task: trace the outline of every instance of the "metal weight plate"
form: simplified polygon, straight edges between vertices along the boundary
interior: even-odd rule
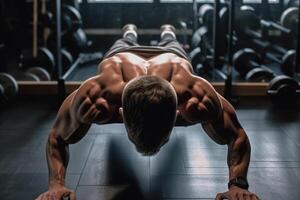
[[[87,36],[85,32],[84,33],[83,29],[78,29],[73,35],[74,41],[76,45],[79,48],[77,49],[84,50],[82,49],[86,48],[88,42],[87,40]]]
[[[296,34],[299,21],[298,22],[299,9],[295,7],[293,7],[286,9],[282,14],[280,20],[281,25],[291,30],[294,34],[295,32]]]
[[[228,8],[226,7],[224,7],[220,10],[219,15],[220,19],[220,23],[221,29],[223,32],[222,34],[218,34],[219,45],[219,49],[220,55],[226,56],[224,55],[227,53],[228,47],[228,42],[227,38],[228,30],[228,25],[229,15]]]
[[[243,5],[245,6],[241,6],[239,12],[237,13],[236,22],[235,21],[236,26],[236,30],[238,35],[243,35],[248,31],[246,30],[251,30],[256,31],[260,29],[260,20],[255,13],[255,9],[253,7]]]
[[[233,62],[234,68],[238,71],[240,75],[244,77],[252,68],[251,61],[256,61],[256,63],[259,59],[258,56],[254,50],[249,48],[245,48],[236,52],[233,57]]]
[[[63,46],[65,46],[71,53],[73,57],[74,58],[78,56],[78,54],[86,48],[88,44],[88,40],[86,34],[83,30],[84,29],[78,29],[77,31],[73,33],[65,34],[63,37]]]
[[[39,48],[37,61],[38,61],[36,65],[34,66],[40,66],[46,70],[51,74],[54,72],[55,66],[55,58],[53,54],[52,54],[50,50],[44,47],[40,47],[42,48]]]
[[[290,50],[286,52],[282,58],[281,65],[281,69],[284,74],[289,76],[293,76],[295,71],[296,66],[295,61],[296,63],[296,51],[294,50]]]
[[[211,29],[213,25],[214,13],[214,7],[212,5],[208,4],[206,4],[202,5],[199,9],[198,13],[199,17],[199,20],[200,24],[208,27],[210,31],[212,31]]]
[[[39,81],[50,81],[51,79],[51,77],[49,73],[44,69],[40,67],[33,67],[29,69],[25,72],[27,73],[35,75],[37,78],[38,76]]]
[[[199,30],[200,29],[196,30],[193,34],[191,41],[191,48],[193,49],[198,47],[202,39],[199,33],[198,34]],[[202,28],[201,26],[200,28]]]
[[[203,26],[201,27],[195,31],[195,32],[192,37],[192,49],[199,47],[201,48],[201,44],[203,41],[203,36],[207,34],[208,33],[207,28],[208,27]]]
[[[209,55],[213,54],[213,34],[208,31],[207,33],[202,35],[202,39],[200,45],[200,46],[202,50],[205,55]]]
[[[269,96],[271,96],[273,103],[277,105],[281,105],[285,106],[294,105],[296,102],[299,94],[300,88],[300,87],[297,81],[287,76],[283,75],[274,78],[269,84],[267,92]]]
[[[71,67],[74,62],[74,60],[72,54],[65,49],[61,49],[62,61],[63,72],[65,72]]]
[[[40,66],[46,70],[51,74],[54,72],[55,64],[55,59],[53,55],[50,51],[50,50],[44,47],[42,47],[38,49],[38,53],[36,58],[33,57],[32,53],[32,49],[26,49],[22,50],[22,52],[20,56],[20,59],[21,67],[26,70],[34,66]]]
[[[20,74],[16,76],[16,79],[19,81],[28,81],[35,82],[39,82],[40,80],[38,76],[34,74],[26,72],[27,73]]]
[[[191,61],[192,66],[195,72],[196,69],[198,64],[201,64],[202,60],[202,54],[201,49],[202,48],[198,47],[196,48],[192,51],[190,52],[189,56],[191,60]]]
[[[299,85],[297,81],[288,76],[282,75],[278,76],[276,76],[269,84],[268,90],[276,90],[282,86],[283,85],[289,85],[291,87],[295,89],[299,89],[300,86]]]
[[[228,26],[229,15],[229,11],[227,7],[223,7],[220,11],[219,13],[220,23],[221,27],[222,25],[222,30],[226,31],[224,32],[226,33],[228,32],[228,28],[229,24]]]
[[[268,70],[261,68],[254,68],[247,73],[246,78],[245,76],[246,81],[251,82],[270,82],[275,76],[275,74],[269,70]]]
[[[0,84],[2,88],[2,95],[3,99],[0,99],[0,102],[6,103],[6,102],[15,97],[18,93],[18,85],[15,79],[15,78],[10,75],[6,73],[0,73]]]
[[[74,7],[69,5],[63,5],[62,8],[62,30],[64,31],[68,31],[73,32],[80,28],[81,28],[82,24],[82,20],[81,15],[78,10]]]

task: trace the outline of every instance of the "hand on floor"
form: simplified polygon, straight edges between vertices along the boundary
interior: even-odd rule
[[[217,194],[215,200],[221,200],[225,199],[232,200],[260,200],[258,196],[252,193],[247,190],[234,186],[230,188],[229,191],[222,193]]]
[[[68,189],[62,186],[61,187],[57,187],[49,189],[48,191],[40,195],[36,200],[61,200],[63,199],[76,200],[76,196],[74,191]]]

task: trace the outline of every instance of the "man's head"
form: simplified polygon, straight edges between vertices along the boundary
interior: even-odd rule
[[[129,139],[134,143],[138,151],[146,155],[152,155],[158,152],[161,146],[167,142],[176,120],[177,106],[177,96],[175,91],[171,84],[165,80],[162,79],[155,76],[144,76],[133,79],[124,88],[122,100],[123,118],[128,134]]]

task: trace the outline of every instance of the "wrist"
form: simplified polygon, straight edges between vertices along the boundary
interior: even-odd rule
[[[243,177],[238,177],[231,179],[228,184],[228,189],[230,189],[234,187],[237,187],[243,189],[248,190],[249,186],[247,179]]]
[[[49,185],[49,189],[59,188],[64,187],[64,182],[60,181],[52,180],[54,181],[50,181]]]

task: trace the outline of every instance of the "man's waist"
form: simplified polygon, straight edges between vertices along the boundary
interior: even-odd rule
[[[124,51],[133,53],[140,56],[145,57],[152,57],[165,53],[174,53],[162,47],[150,46],[133,46],[131,47],[127,47],[126,51],[124,48]]]
[[[149,58],[154,57],[160,55],[164,53],[172,53],[178,56],[188,60],[188,58],[182,53],[174,47],[175,48],[169,47],[151,46],[133,46],[129,47],[126,47],[118,50],[113,54],[125,52],[132,53],[142,57]]]

